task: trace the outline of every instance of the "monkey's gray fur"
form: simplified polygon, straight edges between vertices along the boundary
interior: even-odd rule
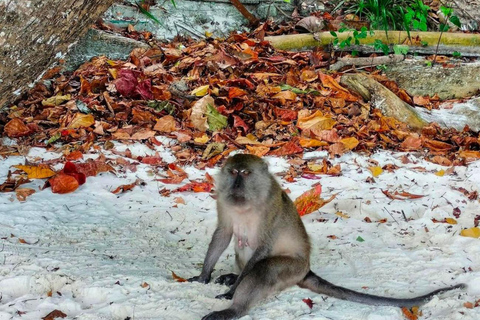
[[[310,242],[304,226],[293,203],[268,170],[267,164],[257,156],[245,154],[237,154],[227,160],[217,179],[217,200],[218,222],[208,249],[201,274],[188,280],[208,283],[215,265],[220,256],[227,247],[233,236],[235,243],[236,266],[240,275],[230,274],[220,276],[215,282],[230,285],[230,289],[224,294],[217,296],[217,298],[233,299],[232,305],[227,309],[210,313],[202,320],[219,320],[234,319],[245,315],[251,306],[274,292],[296,285],[314,292],[331,296],[337,298],[372,305],[384,305],[408,307],[421,305],[440,292],[465,287],[461,284],[436,290],[419,297],[402,299],[390,298],[361,293],[335,285],[321,278],[310,270]]]

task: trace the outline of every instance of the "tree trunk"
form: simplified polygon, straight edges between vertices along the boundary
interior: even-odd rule
[[[71,44],[84,34],[92,23],[115,1],[113,0],[0,0],[0,109],[10,103],[27,89],[28,85],[35,81],[60,58],[64,56]]]

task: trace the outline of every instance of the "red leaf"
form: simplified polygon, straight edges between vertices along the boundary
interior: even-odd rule
[[[51,187],[53,193],[57,193],[62,194],[73,192],[75,190],[79,187],[79,183],[77,179],[74,177],[70,175],[64,173],[60,173],[55,176],[54,177],[49,179],[48,181]]]
[[[213,184],[208,182],[191,182],[183,186],[172,191],[173,192],[185,192],[189,191],[200,192],[209,192],[213,189]]]
[[[234,119],[234,124],[232,125],[236,128],[239,127],[243,129],[244,133],[247,133],[249,129],[248,125],[246,124],[242,118],[236,115],[232,115]]]
[[[136,91],[144,100],[152,100],[154,97],[152,91],[151,79],[146,79],[138,84]]]
[[[245,90],[235,87],[230,87],[229,89],[228,96],[230,99],[238,97],[241,97],[247,95],[247,92]]]
[[[269,155],[279,156],[290,155],[294,154],[301,153],[304,151],[302,147],[298,144],[298,139],[295,139],[295,138],[290,141],[284,144],[284,145],[277,149],[269,153]]]
[[[312,300],[309,298],[305,298],[301,300],[303,301],[303,302],[307,304],[307,306],[311,309],[313,308],[313,304],[314,304]]]
[[[24,123],[21,119],[17,118],[14,118],[7,123],[4,128],[4,131],[7,136],[11,138],[16,138],[29,135],[30,134],[34,132],[26,125]]]
[[[118,77],[116,81],[115,80],[115,85],[118,92],[122,95],[128,97],[133,96],[135,92],[135,90],[138,84],[137,78],[134,74],[132,70],[128,69],[121,69],[118,73]]]

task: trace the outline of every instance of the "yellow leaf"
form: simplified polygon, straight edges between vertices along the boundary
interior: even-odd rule
[[[442,177],[440,176],[444,176],[445,172],[443,169],[440,170],[434,174],[436,175]]]
[[[324,165],[323,164],[311,163],[307,163],[307,167],[312,171],[315,172],[319,172],[323,169]]]
[[[337,215],[341,217],[346,219],[350,218],[349,216],[340,211],[337,211],[336,214]]]
[[[378,177],[383,171],[383,170],[381,167],[377,166],[372,166],[374,167],[369,167],[369,169],[371,172],[373,176],[374,177]]]
[[[457,221],[455,219],[451,218],[446,218],[445,221],[447,223],[453,225],[457,224]]]
[[[204,133],[202,136],[194,138],[194,141],[197,143],[202,144],[206,144],[209,140],[209,139],[208,135]]]
[[[196,95],[194,96],[202,97],[208,94],[209,85],[203,85],[205,86],[201,86],[195,89],[191,92],[191,95]]]
[[[359,143],[359,141],[354,137],[350,137],[348,138],[344,138],[339,141],[349,150],[353,150]]]
[[[112,79],[117,79],[118,75],[118,70],[114,68],[109,68],[108,70],[111,75],[114,78]]]
[[[320,134],[320,131],[324,130],[328,130],[332,129],[336,122],[335,120],[328,116],[324,116],[321,111],[317,110],[315,113],[310,115],[308,111],[300,111],[298,114],[298,120],[297,125],[300,129],[305,130],[307,129],[311,131],[316,135]]]
[[[89,114],[76,113],[73,119],[69,125],[68,128],[74,129],[77,128],[88,127],[94,124],[95,122],[93,115]]]
[[[466,237],[479,238],[480,236],[480,229],[477,227],[473,227],[468,229],[463,229],[460,233],[460,235]]]
[[[19,165],[15,165],[14,167],[18,169],[22,170],[27,173],[29,179],[40,179],[47,178],[51,177],[56,174],[55,172],[50,169],[47,165],[42,164],[37,166]]]
[[[71,96],[68,94],[66,95],[59,95],[48,98],[43,100],[42,103],[43,106],[51,106],[51,107],[60,105],[61,104],[66,101],[69,101]]]
[[[208,38],[212,37],[213,33],[209,31],[205,31],[205,36]]]

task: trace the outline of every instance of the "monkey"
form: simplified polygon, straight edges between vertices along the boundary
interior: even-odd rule
[[[217,225],[208,248],[200,275],[187,280],[206,284],[210,282],[214,266],[233,238],[235,250],[235,262],[238,274],[228,274],[220,276],[215,282],[231,287],[226,293],[216,296],[216,298],[232,299],[232,305],[226,309],[209,313],[201,320],[220,320],[235,319],[245,315],[255,302],[264,299],[272,293],[296,285],[314,292],[345,300],[366,304],[405,307],[419,306],[431,299],[435,295],[445,291],[461,288],[465,288],[465,283],[439,289],[421,296],[410,298],[391,298],[362,293],[335,285],[321,278],[310,270],[310,241],[303,223],[292,201],[269,171],[267,163],[258,156],[247,154],[237,154],[229,158],[219,172],[216,183]]]

